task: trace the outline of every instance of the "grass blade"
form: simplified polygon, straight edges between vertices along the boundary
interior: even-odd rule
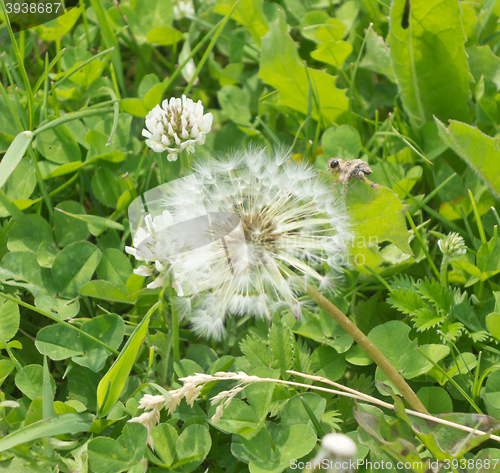
[[[95,417],[90,414],[75,414],[71,413],[67,414],[56,415],[34,423],[20,429],[8,435],[0,440],[0,452],[10,449],[18,445],[38,439],[42,437],[49,437],[57,435],[72,433],[76,433],[88,431]]]
[[[43,371],[42,398],[42,404],[43,418],[45,419],[54,415],[54,392],[51,385],[50,380],[50,374],[48,368],[47,356],[44,352]]]
[[[30,131],[24,131],[19,133],[9,147],[6,153],[0,163],[0,188],[4,185],[6,181],[23,157],[34,135],[34,133]]]
[[[97,392],[98,416],[101,417],[109,413],[116,403],[119,397],[129,375],[142,342],[147,332],[150,318],[160,303],[153,305],[139,325],[136,328],[124,347],[111,367],[98,385]]]

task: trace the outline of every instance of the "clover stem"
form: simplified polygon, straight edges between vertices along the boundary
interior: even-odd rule
[[[330,301],[312,286],[307,284],[307,294],[337,322],[355,340],[378,366],[398,390],[404,398],[413,409],[422,413],[428,414],[427,410],[415,393],[400,374],[380,351],[357,326]]]
[[[185,151],[180,152],[181,168],[181,176],[186,176],[192,173],[192,158],[190,154]]]
[[[448,284],[448,273],[449,255],[443,253],[443,257],[440,269],[440,280],[442,288],[447,288]]]
[[[172,318],[172,335],[173,353],[174,363],[178,363],[180,360],[179,324],[176,305],[174,301],[176,294],[175,290],[170,283],[170,295],[169,300]]]

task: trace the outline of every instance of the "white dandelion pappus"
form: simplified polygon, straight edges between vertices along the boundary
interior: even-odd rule
[[[167,157],[169,161],[175,161],[179,152],[194,153],[196,143],[203,145],[207,134],[211,129],[213,118],[211,113],[204,114],[204,108],[200,100],[196,103],[182,95],[182,99],[173,97],[169,100],[165,100],[146,115],[146,129],[142,129],[142,134],[146,138],[146,145],[158,153],[165,151],[169,153]]]
[[[287,152],[277,151],[270,158],[264,148],[253,148],[244,152],[231,155],[220,161],[213,160],[196,163],[192,173],[199,183],[204,204],[208,215],[224,214],[233,215],[233,219],[221,220],[214,225],[218,246],[202,247],[181,255],[175,263],[176,271],[182,275],[181,283],[185,294],[193,294],[188,303],[182,304],[196,334],[220,341],[225,335],[224,322],[229,315],[271,318],[274,311],[284,309],[291,311],[297,319],[301,317],[301,303],[298,298],[300,293],[305,291],[305,283],[315,283],[322,289],[332,288],[346,257],[348,242],[351,238],[348,217],[341,204],[337,201],[330,181],[319,176],[310,165],[293,161]],[[183,218],[193,218],[190,193],[186,190],[169,196],[164,205],[173,213],[182,208]],[[240,221],[235,230],[234,218]],[[300,276],[302,282],[297,282],[294,276]]]

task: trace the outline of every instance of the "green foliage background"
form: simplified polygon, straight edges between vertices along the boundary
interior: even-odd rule
[[[500,419],[500,247],[497,234],[500,187],[499,113],[500,63],[500,1],[390,0],[195,0],[195,14],[174,18],[175,0],[84,0],[56,20],[13,35],[0,12],[0,365],[0,471],[44,472],[49,471],[111,473],[153,471],[253,473],[291,471],[291,460],[314,458],[324,433],[342,431],[358,442],[358,457],[374,461],[428,459],[471,461],[463,471],[500,471],[498,442],[425,426],[409,419],[384,385],[388,380],[353,340],[322,310],[312,307],[302,322],[285,312],[271,324],[245,317],[232,320],[227,341],[213,345],[193,336],[187,323],[181,326],[181,362],[174,363],[169,291],[147,289],[145,279],[132,273],[135,261],[123,252],[131,239],[127,211],[130,201],[153,187],[178,177],[181,165],[147,149],[141,136],[145,115],[164,98],[186,94],[214,115],[214,124],[205,145],[197,147],[194,160],[258,142],[270,148],[283,143],[293,149],[293,159],[311,161],[322,173],[329,158],[362,159],[372,166],[371,182],[351,181],[343,191],[356,234],[341,290],[334,300],[396,367],[430,412],[472,427],[480,425],[479,413]],[[159,394],[179,387],[178,377],[228,370],[301,382],[305,379],[286,372],[291,369],[321,376],[395,404],[397,414],[327,393],[266,382],[248,388],[233,400],[216,427],[209,421],[215,410],[208,400],[229,385],[210,383],[192,408],[184,402],[171,417],[162,411],[160,424],[153,429],[154,451],[148,448],[146,427],[127,421],[141,413],[138,402],[144,393]],[[464,239],[467,252],[444,259],[437,242],[454,231]],[[490,430],[499,430],[498,422],[491,420]]]

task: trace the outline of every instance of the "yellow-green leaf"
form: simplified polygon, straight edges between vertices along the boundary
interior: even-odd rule
[[[159,303],[156,303],[149,311],[130,337],[114,363],[100,382],[97,389],[97,402],[100,415],[105,416],[113,407],[116,403],[127,380],[140,347],[147,332],[150,317]]]

